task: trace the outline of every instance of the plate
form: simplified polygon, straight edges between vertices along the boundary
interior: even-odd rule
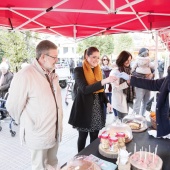
[[[133,130],[132,128],[132,132],[145,132],[143,131],[147,130],[148,127],[146,126],[144,127],[143,127],[137,130]]]

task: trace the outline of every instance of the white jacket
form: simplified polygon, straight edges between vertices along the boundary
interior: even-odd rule
[[[154,69],[154,63],[151,62],[149,57],[142,57],[138,56],[136,59],[135,63],[132,65],[132,72],[135,71],[138,73],[143,74],[149,74],[151,73],[151,69]]]
[[[123,93],[123,89],[124,89],[128,88],[128,84],[125,82],[121,84],[119,84],[120,80],[119,78],[114,82],[112,84],[112,107],[120,112],[124,113],[128,113],[128,107],[126,97],[127,97],[126,94]],[[119,68],[117,68],[113,69],[110,73],[110,76],[114,76],[112,75],[117,76],[115,75],[121,72],[117,69]]]
[[[49,82],[47,80],[42,69],[36,59],[31,65],[24,68],[17,73],[12,80],[11,85],[9,91],[9,95],[6,103],[6,107],[8,111],[11,116],[16,122],[16,123],[20,123],[20,133],[21,141],[26,143],[27,146],[31,149],[45,149],[52,148],[55,144],[61,140],[62,128],[62,122],[63,114],[62,107],[61,92],[60,87],[58,81],[58,76],[53,72],[53,86],[58,107],[58,125],[56,124],[57,120],[57,109],[53,94],[52,93]]]

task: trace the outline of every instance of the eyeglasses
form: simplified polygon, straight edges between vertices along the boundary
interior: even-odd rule
[[[103,59],[103,61],[107,61],[106,60],[108,61],[108,59]]]
[[[44,55],[48,55],[46,56],[53,58],[54,60],[58,59],[58,57],[54,57],[50,55],[46,54]]]

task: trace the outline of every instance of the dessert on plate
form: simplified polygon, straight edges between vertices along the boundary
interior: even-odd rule
[[[69,161],[68,161],[67,165],[66,170],[101,170],[101,168],[93,162],[88,160],[86,160],[87,156],[81,155],[80,156],[76,156]]]
[[[162,170],[163,161],[162,160],[159,156],[154,153],[152,153],[144,151],[138,151],[140,152],[135,152],[134,154],[130,156],[131,169],[134,170]]]
[[[119,122],[121,121],[117,121],[110,125],[109,125],[101,130],[99,134],[100,141],[99,148],[99,153],[104,156],[108,158],[110,158],[114,159],[118,157],[118,153],[120,148],[122,149],[126,149],[126,148],[125,144],[131,141],[133,137],[132,135],[132,131],[130,127],[126,124]]]
[[[141,132],[146,130],[147,128],[147,122],[145,118],[143,116],[134,114],[130,114],[126,116],[125,116],[122,121],[122,122],[126,124],[131,128],[133,132]]]

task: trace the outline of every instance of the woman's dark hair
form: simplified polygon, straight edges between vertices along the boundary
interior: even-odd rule
[[[83,59],[85,59],[87,51],[87,49],[85,49],[83,57]]]
[[[103,59],[106,58],[107,58],[108,62],[109,65],[110,61],[110,60],[108,56],[107,55],[103,55],[102,59],[101,57],[101,62],[103,66]]]
[[[90,56],[91,54],[92,56],[93,52],[97,52],[95,51],[99,52],[99,50],[95,47],[89,47],[86,51],[86,55]]]
[[[116,61],[116,63],[118,67],[122,67],[127,60],[128,60],[128,59],[130,55],[132,59],[132,55],[127,51],[122,51],[119,55]]]

